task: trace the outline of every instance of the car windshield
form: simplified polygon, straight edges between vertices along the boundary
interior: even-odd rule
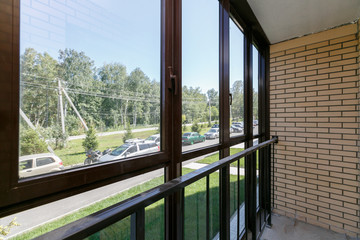
[[[132,145],[126,144],[123,145],[113,150],[110,154],[111,155],[115,156],[119,156],[121,154]]]
[[[215,134],[216,130],[217,129],[211,129],[207,132],[214,132]]]
[[[185,133],[182,135],[186,137],[191,135],[191,133]]]
[[[155,136],[151,136],[145,139],[146,140],[156,140],[156,137]]]

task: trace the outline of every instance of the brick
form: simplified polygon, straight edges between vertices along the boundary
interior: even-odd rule
[[[336,66],[340,66],[345,65],[352,64],[356,63],[356,59],[354,58],[352,59],[342,60],[340,61],[330,62],[330,66],[332,67]]]
[[[307,65],[306,70],[312,70],[319,69],[328,68],[330,64],[328,63],[322,63],[324,64],[319,64],[308,66]],[[308,61],[311,62],[312,62],[312,61]],[[312,60],[314,61],[316,60]]]
[[[299,52],[295,54],[296,57],[300,57],[309,55],[316,54],[317,50],[315,49],[311,49],[313,50],[310,50]]]
[[[350,34],[352,35],[343,36],[345,37],[338,38],[331,40],[330,39],[330,44],[334,44],[342,42],[349,41],[356,39],[356,35],[354,34]]]
[[[307,51],[309,49],[319,48],[325,46],[327,46],[329,43],[329,41],[323,41],[321,42],[309,45],[306,46]]]
[[[356,52],[356,48],[355,46],[353,47],[343,48],[339,50],[335,50],[330,52],[330,56],[332,56],[342,54]]]
[[[312,55],[306,56],[306,60],[310,60],[315,59],[328,57],[329,55],[329,53],[327,52],[322,52],[324,53],[320,53]]]
[[[318,65],[320,63],[328,62],[331,62],[343,59],[341,57],[341,55],[337,55],[337,56],[328,57],[320,59],[317,60]]]
[[[289,55],[279,56],[281,57],[276,57],[276,61],[280,61],[294,58],[295,56],[295,54],[287,54]]]
[[[298,52],[305,51],[306,47],[305,49],[305,46],[301,46],[301,47],[294,48],[292,49],[286,50],[286,54],[297,53]]]
[[[309,66],[311,65],[316,66],[316,60],[306,61],[305,62],[305,57],[303,62],[299,62],[295,63],[295,65],[296,67]],[[307,70],[311,70],[313,69],[308,69],[307,67]]]
[[[318,51],[319,53],[333,50],[336,50],[342,47],[341,44],[342,43],[337,43],[339,44],[329,45],[331,46],[322,47],[317,49],[317,53]]]

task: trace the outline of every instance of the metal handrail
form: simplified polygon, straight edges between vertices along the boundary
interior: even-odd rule
[[[127,199],[102,210],[80,219],[40,236],[34,239],[76,239],[88,237],[89,234],[97,232],[114,223],[132,214],[141,208],[144,208],[180,190],[206,176],[224,167],[228,166],[235,161],[271,144],[278,142],[278,137],[274,137],[271,139],[246,149],[245,150],[222,159],[213,163],[172,180],[161,185]]]

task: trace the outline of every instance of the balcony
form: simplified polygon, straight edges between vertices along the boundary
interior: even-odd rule
[[[340,1],[274,1],[270,2],[224,0],[198,6],[199,2],[160,0],[141,10],[136,4],[125,7],[115,0],[112,4],[75,1],[38,0],[24,1],[14,0],[0,2],[0,34],[0,99],[4,103],[0,111],[0,196],[0,225],[22,211],[36,215],[31,210],[56,202],[70,199],[111,185],[117,191],[127,180],[129,188],[145,181],[132,182],[132,177],[161,176],[156,183],[127,197],[116,199],[108,205],[35,235],[36,239],[261,239],[360,239],[360,89],[360,21],[360,6],[358,0]],[[111,128],[116,137],[108,141],[102,138],[101,147],[127,147],[123,154],[102,162],[84,162],[84,150],[58,150],[53,153],[67,160],[56,172],[22,175],[31,172],[25,163],[19,166],[23,149],[21,139],[26,129],[47,128],[57,126],[64,136],[71,126],[79,149],[80,139],[90,132],[87,125],[91,120],[97,129]],[[128,74],[118,51],[140,48],[136,53],[128,54],[129,65],[144,64],[155,65],[148,76],[138,67]],[[120,139],[119,133],[131,135],[131,128],[136,129],[141,124],[152,133]],[[138,144],[149,144],[137,137],[159,138],[150,152]],[[82,51],[66,48],[67,43],[94,53],[96,63]],[[185,163],[206,157],[212,158],[192,165],[194,169],[187,169]],[[100,198],[112,196],[115,192],[106,192],[91,203],[96,204]],[[212,125],[216,129],[205,138],[200,138]],[[136,27],[119,30],[130,22]],[[117,63],[102,64],[98,61],[113,61]],[[120,24],[123,16],[127,17],[126,24]],[[74,59],[82,64],[71,65]],[[101,59],[93,52],[101,52]],[[34,51],[34,46],[45,50]],[[88,109],[96,113],[92,117]],[[113,9],[122,9],[121,14]]]

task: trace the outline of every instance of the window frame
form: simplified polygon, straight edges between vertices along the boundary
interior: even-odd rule
[[[0,41],[0,54],[4,57],[0,58],[0,94],[0,100],[11,103],[3,106],[0,110],[0,194],[0,217],[31,208],[80,193],[161,168],[165,168],[165,179],[168,181],[181,175],[181,162],[213,152],[220,151],[220,159],[230,154],[230,147],[243,142],[247,145],[254,138],[259,137],[263,140],[269,137],[268,105],[269,91],[268,81],[269,77],[269,42],[263,32],[259,31],[259,24],[247,20],[254,18],[245,14],[245,18],[239,17],[250,8],[247,3],[236,3],[236,1],[224,0],[219,0],[219,52],[219,104],[220,108],[219,119],[221,128],[220,132],[219,143],[182,153],[181,144],[182,131],[178,126],[182,125],[181,108],[182,104],[181,83],[181,1],[161,0],[161,55],[160,106],[161,112],[160,131],[161,139],[160,152],[130,158],[126,160],[117,160],[96,165],[90,165],[61,172],[21,179],[18,177],[19,167],[19,83],[19,66],[20,0],[14,0],[5,2],[0,17],[3,23],[0,27],[1,34],[6,34],[7,37]],[[244,32],[244,40],[255,42],[264,58],[261,62],[262,82],[259,86],[259,95],[264,94],[264,116],[259,117],[259,135],[253,137],[252,130],[244,130],[244,135],[230,138],[229,126],[229,24],[230,16]],[[248,97],[245,88],[246,72],[244,78],[244,98]],[[240,13],[237,4],[246,4]],[[168,204],[177,203],[177,199],[169,199]],[[251,68],[251,63],[244,66],[244,71]],[[246,55],[243,61],[246,65]],[[244,101],[244,108],[251,108],[246,106]],[[244,56],[246,49],[245,42]]]

